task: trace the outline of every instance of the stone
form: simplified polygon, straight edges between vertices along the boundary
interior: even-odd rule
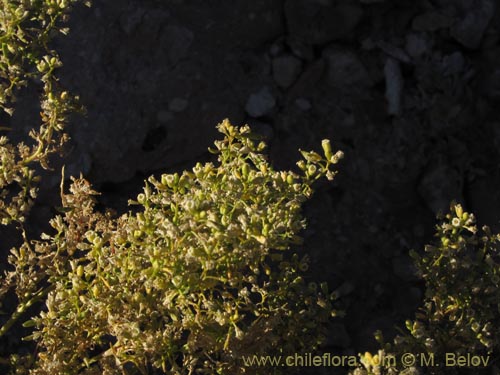
[[[464,70],[465,64],[465,60],[463,55],[460,51],[456,51],[451,54],[444,56],[442,61],[443,73],[445,76],[454,75],[460,73]]]
[[[385,63],[384,70],[385,79],[386,87],[385,96],[388,104],[387,109],[388,114],[393,115],[399,115],[401,108],[401,100],[404,83],[400,66],[400,63],[396,60],[392,58],[388,58]]]
[[[492,0],[476,0],[471,3],[469,8],[464,11],[464,17],[451,28],[451,35],[460,43],[464,46],[470,49],[476,49],[480,46],[484,33],[490,22],[494,14],[495,6],[495,2]]]
[[[335,47],[329,47],[324,50],[323,55],[327,62],[328,67],[327,80],[332,87],[345,88],[353,86],[364,87],[370,87],[372,84],[370,77],[365,67],[353,51]]]
[[[355,287],[351,282],[347,281],[346,281],[340,285],[335,291],[338,295],[340,297],[342,297],[350,294],[354,291]]]
[[[423,33],[411,33],[406,36],[406,40],[405,49],[409,56],[414,58],[418,58],[425,54],[430,48],[429,42]]]
[[[406,63],[410,63],[411,61],[409,57],[404,50],[391,44],[384,41],[379,41],[376,45],[388,55],[402,62]]]
[[[270,87],[265,86],[259,91],[250,95],[248,99],[245,107],[245,111],[252,117],[257,118],[268,114],[272,111],[276,104],[276,101],[269,88]]]
[[[302,62],[297,58],[291,55],[285,55],[283,56],[277,57],[272,60],[273,77],[278,86],[282,88],[287,88],[293,84],[301,72],[302,70]]]
[[[291,36],[286,39],[286,43],[294,55],[305,61],[312,61],[314,58],[314,51],[312,46],[299,38]]]

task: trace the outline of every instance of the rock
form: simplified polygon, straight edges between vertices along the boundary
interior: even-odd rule
[[[294,55],[305,61],[312,61],[314,58],[314,51],[312,46],[304,41],[298,38],[291,36],[286,39],[286,43]]]
[[[188,101],[182,98],[174,98],[169,102],[168,107],[169,111],[174,112],[181,112],[185,110],[188,106]]]
[[[291,100],[301,97],[310,90],[315,91],[318,85],[320,85],[324,80],[324,75],[326,68],[326,61],[322,58],[315,61],[311,63],[306,65],[303,72],[297,80],[295,84],[289,89],[288,95]]]
[[[430,48],[429,42],[423,33],[411,33],[406,36],[406,42],[405,49],[409,56],[414,58],[418,58],[427,52]]]
[[[341,88],[347,88],[352,86],[363,87],[370,87],[372,84],[370,77],[366,69],[354,52],[340,48],[334,47],[329,47],[324,50],[323,55],[326,58],[328,67],[327,81],[331,86]]]
[[[406,53],[405,51],[400,48],[388,43],[383,41],[379,41],[377,44],[379,48],[383,50],[386,54],[402,62],[406,63],[410,63],[411,61],[409,57]]]
[[[268,86],[266,86],[256,93],[250,95],[247,102],[245,107],[245,111],[251,116],[257,118],[269,114],[276,105],[276,101],[271,92]]]
[[[391,115],[399,115],[401,108],[401,100],[403,88],[404,83],[399,62],[392,58],[388,58],[385,63],[384,70],[386,87],[385,96],[388,104],[387,108],[387,112]]]
[[[360,21],[363,14],[362,8],[356,4],[341,4],[333,6],[330,2],[313,2],[309,0],[287,0],[285,3],[285,13],[290,34],[302,40],[307,40],[312,44],[321,44],[340,39],[349,38],[353,35],[353,31]]]
[[[412,259],[407,255],[402,255],[392,258],[392,265],[394,274],[403,280],[408,282],[413,281],[417,281],[419,278],[417,274],[417,270],[414,264]]]
[[[310,101],[304,98],[300,97],[295,100],[295,103],[296,107],[305,112],[310,110],[312,107]]]
[[[444,56],[442,62],[442,67],[444,76],[454,75],[460,73],[464,70],[465,65],[465,61],[464,57],[462,53],[457,51],[449,55]]]
[[[414,18],[412,22],[412,26],[413,30],[418,31],[430,31],[430,32],[449,27],[452,25],[452,20],[447,16],[440,13],[436,11],[431,11],[426,13],[418,15]]]
[[[471,2],[469,9],[464,10],[464,17],[451,28],[451,35],[460,43],[464,46],[471,49],[476,49],[480,46],[483,35],[494,14],[495,6],[495,2],[492,0],[476,0]]]
[[[302,62],[297,58],[291,55],[286,55],[284,56],[277,57],[272,60],[272,65],[273,75],[274,79],[278,85],[283,88],[287,88],[292,85],[299,75],[302,69]]]
[[[346,281],[340,285],[335,291],[338,295],[339,298],[350,294],[354,291],[355,287],[351,282],[347,281]]]

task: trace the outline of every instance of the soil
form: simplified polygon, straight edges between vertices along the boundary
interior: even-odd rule
[[[86,176],[102,194],[100,203],[125,213],[128,199],[139,193],[147,175],[181,170],[209,158],[207,149],[219,136],[214,126],[226,117],[234,124],[250,124],[253,130],[264,135],[268,141],[270,158],[276,168],[293,168],[300,149],[320,149],[321,139],[330,138],[334,148],[346,153],[334,183],[322,182],[304,211],[309,223],[302,251],[311,255],[310,280],[327,280],[332,289],[341,288],[340,306],[346,310],[346,318],[333,320],[325,352],[341,355],[377,349],[372,333],[380,328],[389,340],[421,304],[423,286],[408,255],[410,248],[422,253],[424,245],[432,240],[437,212],[447,210],[452,200],[460,202],[483,223],[500,230],[499,160],[500,132],[500,13],[495,0],[441,0],[429,1],[397,0],[233,0],[143,0],[111,1],[94,0],[91,8],[79,6],[72,13],[69,36],[57,38],[53,47],[60,52],[64,66],[60,71],[61,83],[79,95],[88,112],[85,117],[74,117],[69,130],[71,142],[65,161],[67,174]],[[46,174],[33,225],[41,227],[57,205],[60,174]],[[22,133],[36,114],[35,110],[16,114],[11,121]],[[345,373],[346,369],[325,368],[314,373],[328,374]]]

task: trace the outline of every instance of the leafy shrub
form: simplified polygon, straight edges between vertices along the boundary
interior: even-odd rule
[[[500,347],[500,336],[498,330],[500,322],[500,255],[499,248],[500,234],[492,234],[487,225],[478,233],[473,215],[464,211],[461,205],[453,203],[451,209],[437,228],[435,235],[437,239],[434,244],[426,246],[424,255],[420,256],[415,252],[411,253],[426,285],[424,305],[416,315],[416,320],[406,322],[407,332],[396,337],[393,344],[383,344],[383,350],[375,360],[368,352],[363,358],[366,363],[364,373],[399,373],[395,370],[376,366],[381,357],[390,353],[398,358],[404,353],[426,353],[434,355],[435,361],[440,367],[426,367],[425,372],[432,374],[455,373],[457,367],[451,366],[446,367],[444,361],[448,352],[458,355],[490,355],[490,364],[498,354]],[[377,336],[381,338],[380,332]]]
[[[49,43],[56,33],[67,33],[68,29],[62,26],[68,17],[71,6],[81,0],[46,0],[42,1],[28,0],[4,0],[0,9],[0,109],[11,115],[14,111],[14,104],[18,90],[29,83],[43,84],[40,97],[41,123],[39,127],[34,125],[29,135],[33,141],[31,145],[24,144],[12,145],[4,135],[0,137],[0,223],[4,225],[24,222],[36,196],[36,183],[38,179],[33,168],[33,164],[40,164],[46,169],[49,155],[60,150],[67,137],[62,131],[67,121],[68,115],[81,109],[77,104],[77,97],[71,95],[59,85],[55,72],[62,64],[57,53],[49,48]],[[10,130],[3,126],[0,130]]]
[[[26,250],[30,248],[24,224],[36,197],[39,178],[36,171],[39,166],[47,169],[49,156],[62,150],[62,146],[68,137],[63,131],[70,114],[82,109],[78,104],[77,97],[67,92],[59,83],[55,73],[62,64],[56,51],[50,49],[50,42],[57,33],[67,34],[68,30],[64,25],[68,17],[69,9],[80,0],[3,0],[0,9],[0,111],[2,115],[14,113],[16,97],[22,87],[32,84],[40,94],[40,125],[34,124],[29,134],[31,139],[27,143],[12,144],[6,135],[0,136],[0,225],[16,225],[19,242],[25,242],[19,249],[13,251],[11,258],[14,269],[1,278],[0,289],[0,301],[8,299],[10,303],[3,306],[0,338],[4,338],[9,331],[23,316],[32,305],[44,298],[46,291],[41,285],[43,273],[37,264],[37,257]],[[0,352],[0,365],[7,364],[12,360],[14,369],[21,368],[18,357],[2,358],[5,354]],[[12,130],[3,123],[0,127],[1,132]],[[17,302],[13,297],[14,293],[17,297]]]
[[[261,152],[266,145],[254,142],[248,126],[236,128],[226,120],[217,127],[225,139],[215,142],[219,163],[196,164],[192,171],[162,175],[160,179],[152,177],[133,203],[140,207],[139,212],[126,214],[116,219],[94,211],[93,191],[84,179],[73,181],[70,194],[63,194],[64,217],[58,215],[51,223],[56,233],[33,245],[33,251],[40,259],[40,267],[48,277],[49,289],[45,312],[27,324],[37,325],[31,338],[37,340],[40,349],[37,367],[32,374],[84,374],[145,373],[157,369],[173,374],[227,374],[248,373],[241,360],[243,355],[279,353],[293,353],[301,349],[313,350],[322,340],[323,324],[334,311],[326,284],[305,283],[303,275],[308,266],[308,259],[289,252],[291,245],[300,243],[299,231],[305,226],[299,208],[312,193],[311,184],[321,176],[334,177],[331,167],[341,156],[341,152],[333,155],[328,140],[323,141],[324,155],[302,151],[305,160],[298,162],[302,175],[287,171],[274,171]],[[14,263],[21,262],[18,253]]]

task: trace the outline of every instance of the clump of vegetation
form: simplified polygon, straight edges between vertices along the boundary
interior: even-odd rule
[[[58,215],[51,223],[56,233],[21,249],[36,254],[49,285],[45,311],[28,323],[37,326],[32,336],[39,344],[38,362],[33,374],[147,373],[154,368],[173,374],[236,374],[251,371],[243,367],[242,356],[312,350],[322,341],[324,323],[335,311],[326,284],[307,283],[303,278],[309,260],[290,251],[291,246],[301,242],[298,234],[305,224],[301,214],[301,206],[312,193],[311,184],[323,175],[332,179],[335,173],[331,169],[343,154],[332,154],[329,141],[323,141],[324,154],[301,151],[305,159],[298,163],[302,173],[274,170],[261,152],[266,145],[255,142],[248,126],[236,128],[226,120],[217,127],[225,135],[223,140],[215,142],[218,164],[198,164],[190,171],[149,178],[144,190],[133,203],[140,206],[139,212],[127,214],[116,219],[94,211],[93,191],[84,179],[73,181],[70,194],[63,194],[64,217]],[[22,257],[16,251],[15,263],[19,264]]]
[[[66,34],[69,30],[63,26],[68,17],[68,13],[73,4],[80,2],[79,0],[55,0],[35,1],[3,0],[0,12],[0,109],[10,115],[14,114],[16,95],[20,88],[30,83],[40,86],[40,108],[41,122],[39,126],[34,125],[29,135],[33,141],[30,145],[22,143],[13,146],[5,136],[0,137],[0,167],[2,172],[0,176],[0,221],[2,225],[24,222],[36,196],[36,187],[37,177],[34,172],[34,166],[38,164],[47,169],[48,156],[59,150],[68,137],[62,132],[70,114],[81,109],[77,104],[77,98],[66,91],[59,84],[55,72],[62,64],[56,51],[49,49],[49,42],[58,33]],[[2,126],[0,130],[7,131],[8,127]]]
[[[12,144],[6,136],[0,137],[1,174],[0,221],[1,225],[15,225],[20,235],[21,245],[11,250],[0,290],[0,299],[16,297],[18,304],[7,306],[0,328],[0,337],[5,337],[18,322],[27,320],[26,312],[37,303],[47,306],[41,315],[23,324],[33,332],[28,338],[37,342],[38,355],[20,356],[16,353],[1,353],[2,372],[39,374],[100,373],[147,373],[155,369],[172,373],[243,373],[241,355],[280,351],[285,353],[302,348],[312,349],[320,342],[323,323],[333,312],[331,296],[325,284],[306,283],[303,278],[309,260],[290,253],[290,246],[301,241],[298,234],[305,224],[300,214],[300,206],[312,193],[311,184],[322,175],[332,179],[335,173],[330,169],[342,155],[332,153],[328,140],[323,142],[324,156],[311,152],[302,152],[305,159],[298,164],[303,174],[273,170],[262,154],[264,143],[255,144],[248,127],[237,129],[225,121],[218,127],[226,138],[216,143],[219,165],[197,164],[193,171],[152,178],[134,203],[142,207],[139,213],[117,218],[95,211],[95,193],[85,179],[74,180],[67,195],[61,188],[63,215],[55,217],[50,223],[56,232],[36,240],[28,238],[24,225],[37,194],[37,166],[47,168],[50,155],[60,150],[67,139],[64,129],[70,115],[80,109],[76,98],[61,87],[55,73],[62,64],[56,51],[50,49],[50,41],[56,34],[69,32],[65,25],[71,8],[80,0],[55,0],[33,1],[5,0],[0,10],[0,108],[10,116],[14,113],[16,96],[24,85],[35,85],[40,93],[41,124],[33,126],[28,143]]]
[[[399,374],[397,368],[385,368],[381,357],[391,355],[400,358],[403,353],[426,353],[433,356],[437,367],[428,366],[424,369],[426,373],[432,374],[455,373],[457,366],[446,366],[446,355],[450,353],[457,355],[477,355],[490,356],[489,364],[493,363],[500,350],[500,337],[497,329],[500,323],[500,253],[499,248],[500,234],[493,234],[486,225],[478,232],[473,215],[464,211],[460,204],[452,204],[451,209],[437,226],[435,243],[426,246],[424,254],[411,253],[426,285],[424,304],[414,319],[406,322],[407,331],[396,337],[393,344],[384,343],[380,332],[376,335],[383,346],[383,351],[375,357],[368,353],[362,357],[366,363],[363,370],[359,370],[354,374]]]
[[[18,240],[25,243],[12,253],[10,261],[14,268],[1,277],[0,290],[0,301],[8,298],[11,303],[2,305],[2,314],[0,324],[0,338],[4,338],[11,329],[37,301],[42,301],[46,293],[46,289],[41,288],[43,271],[38,265],[38,257],[29,252],[30,246],[25,229],[25,222],[37,196],[37,185],[40,179],[36,172],[38,167],[48,168],[49,156],[62,150],[62,146],[68,137],[63,131],[70,114],[82,110],[78,103],[78,98],[67,91],[59,84],[56,74],[57,70],[62,64],[56,51],[50,49],[50,42],[59,33],[65,34],[69,31],[65,25],[70,9],[80,0],[3,0],[0,9],[0,112],[11,116],[16,108],[15,102],[21,88],[30,84],[40,92],[40,124],[34,124],[29,134],[31,139],[26,143],[12,144],[6,135],[0,135],[0,224],[4,226],[15,226],[19,236]],[[15,355],[9,356],[9,353],[0,353],[0,366],[12,362],[12,368],[20,370],[20,359]],[[11,130],[6,124],[0,123],[0,131],[6,134]]]

